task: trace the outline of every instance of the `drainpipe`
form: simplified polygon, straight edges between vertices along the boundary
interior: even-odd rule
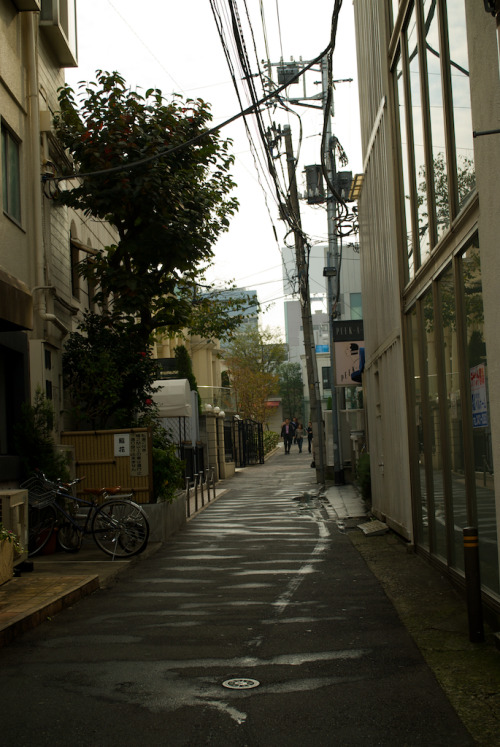
[[[34,300],[34,311],[42,320],[53,324],[66,336],[71,332],[56,315],[47,312],[47,291],[55,289],[51,286],[46,285],[45,276],[45,256],[43,232],[42,207],[40,172],[41,157],[40,140],[40,124],[38,77],[37,73],[38,65],[38,12],[27,12],[23,14],[26,23],[27,51],[28,103],[28,117],[30,132],[31,159],[35,172],[31,181],[32,191],[33,240],[35,259],[35,286],[31,292],[38,291]]]
[[[46,304],[45,291],[55,292],[56,288],[53,286],[45,285],[43,286],[36,286],[31,290],[32,294],[39,291],[42,291],[41,295],[41,301],[39,305],[35,304],[35,307],[42,319],[53,323],[63,334],[65,336],[70,334],[70,330],[68,328],[56,315],[45,312]]]

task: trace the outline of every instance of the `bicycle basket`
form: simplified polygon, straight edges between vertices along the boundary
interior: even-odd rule
[[[37,476],[34,476],[21,483],[20,488],[28,490],[28,504],[37,508],[41,508],[55,502],[56,490],[49,481]]]

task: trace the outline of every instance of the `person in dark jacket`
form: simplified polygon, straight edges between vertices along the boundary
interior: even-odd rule
[[[294,429],[288,417],[282,425],[281,433],[281,437],[283,438],[285,449],[285,454],[289,454],[291,445],[293,441],[294,433]]]

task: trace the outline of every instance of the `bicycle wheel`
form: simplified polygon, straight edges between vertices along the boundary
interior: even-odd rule
[[[95,513],[92,520],[92,531],[95,542],[101,550],[114,557],[128,557],[138,554],[144,550],[147,544],[149,536],[149,525],[146,515],[140,506],[129,500],[107,500]]]
[[[81,547],[83,537],[81,532],[71,522],[67,521],[60,525],[57,534],[57,543],[61,549],[68,553],[75,553],[79,551]]]
[[[28,556],[30,557],[40,552],[47,544],[53,532],[57,518],[56,509],[51,504],[40,508],[30,505],[28,512]]]

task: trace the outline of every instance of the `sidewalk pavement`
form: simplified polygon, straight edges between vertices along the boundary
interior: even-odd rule
[[[467,612],[464,600],[441,573],[413,551],[395,534],[380,527],[381,533],[361,532],[358,527],[369,522],[364,503],[352,485],[340,486],[327,486],[323,498],[325,508],[341,532],[346,533],[374,575],[381,584],[403,623],[412,636],[445,693],[478,745],[489,747],[500,742],[500,657],[493,632],[485,624],[485,643],[469,642]],[[33,558],[34,570],[10,581],[0,587],[0,647],[85,596],[110,585],[133,564],[144,561],[159,549],[160,544],[150,544],[142,555],[126,560],[108,560],[89,538],[77,556],[60,553]],[[235,478],[218,484],[217,497],[222,495]],[[257,472],[259,466],[246,468]]]
[[[39,625],[45,620],[97,590],[108,587],[133,564],[145,560],[157,551],[162,545],[158,542],[149,542],[142,554],[126,559],[113,559],[102,552],[95,544],[91,536],[86,536],[79,552],[75,554],[68,554],[61,551],[37,555],[27,561],[33,564],[33,570],[24,572],[0,586],[0,648],[7,644],[19,635]],[[201,491],[196,501],[192,490],[190,497],[190,521],[210,503],[206,489],[202,497]],[[228,488],[221,488],[220,482],[216,489],[216,499],[225,493]],[[214,500],[211,492],[210,501]]]

